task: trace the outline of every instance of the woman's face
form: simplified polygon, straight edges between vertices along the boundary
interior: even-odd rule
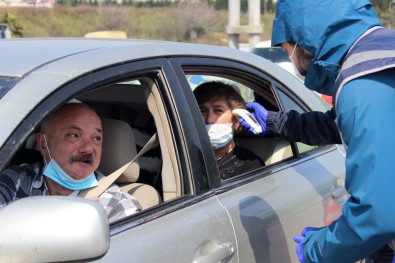
[[[226,100],[222,98],[214,98],[212,99],[199,105],[202,116],[205,123],[206,124],[214,124],[233,123],[233,132],[238,126],[238,122],[233,122],[234,118],[231,107],[228,105],[227,100]]]

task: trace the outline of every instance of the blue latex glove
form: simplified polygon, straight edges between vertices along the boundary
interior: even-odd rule
[[[298,256],[300,262],[302,263],[306,263],[306,261],[304,257],[304,243],[302,242],[307,234],[309,232],[313,229],[316,229],[312,227],[307,227],[303,229],[301,236],[296,236],[294,237],[294,241],[297,243],[296,252]]]
[[[266,124],[268,112],[265,108],[258,103],[256,102],[251,102],[246,104],[246,106],[250,111],[251,109],[252,114],[256,119],[262,128],[262,134],[266,134]],[[241,125],[249,134],[254,135],[251,125],[247,123],[244,119],[240,118],[239,117],[239,122]]]

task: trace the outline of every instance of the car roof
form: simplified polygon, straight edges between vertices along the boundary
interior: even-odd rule
[[[2,51],[0,57],[0,76],[9,76],[20,77],[37,67],[64,58],[86,52],[93,52],[102,49],[110,49],[126,47],[136,47],[146,44],[148,41],[120,41],[107,39],[67,38],[36,38],[32,39],[12,39],[0,42],[0,46]]]
[[[236,60],[245,58],[247,52],[240,51],[233,49],[209,45],[162,41],[148,40],[99,39],[79,38],[33,38],[31,39],[10,39],[0,41],[0,48],[2,51],[0,54],[0,76],[20,77],[39,67],[57,60],[78,56],[83,57],[83,53],[97,54],[104,57],[111,53],[111,59],[114,63],[125,60],[125,53],[129,61],[144,58],[167,56],[189,55],[200,56],[215,56],[217,57],[222,55],[231,57]],[[113,51],[118,49],[118,52]]]

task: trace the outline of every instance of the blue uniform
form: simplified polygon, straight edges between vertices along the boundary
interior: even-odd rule
[[[337,123],[347,150],[346,163],[346,187],[351,197],[343,207],[343,215],[329,226],[311,230],[304,239],[304,255],[307,262],[354,262],[370,255],[395,237],[395,210],[392,203],[395,198],[395,173],[393,169],[395,162],[395,80],[395,63],[390,59],[395,50],[394,41],[389,41],[394,34],[392,30],[380,28],[381,24],[369,0],[279,0],[277,4],[277,9],[273,27],[272,44],[276,45],[286,42],[295,42],[313,55],[305,80],[306,87],[324,94],[332,95],[337,91],[334,103],[337,115]],[[370,45],[369,50],[359,49]],[[362,67],[353,67],[359,64]]]

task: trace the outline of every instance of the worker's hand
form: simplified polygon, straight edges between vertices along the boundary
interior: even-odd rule
[[[307,227],[303,229],[301,236],[296,236],[294,237],[294,241],[297,243],[296,252],[298,256],[300,262],[302,263],[306,263],[306,261],[304,257],[304,242],[302,242],[307,234],[307,233],[316,228],[311,227]]]
[[[266,134],[266,124],[268,112],[263,106],[256,102],[250,102],[252,103],[247,103],[246,106],[251,112],[254,117],[255,117],[262,129],[262,134]],[[249,134],[254,135],[253,129],[250,124],[247,123],[244,119],[240,118],[239,117],[239,121],[241,125]]]

